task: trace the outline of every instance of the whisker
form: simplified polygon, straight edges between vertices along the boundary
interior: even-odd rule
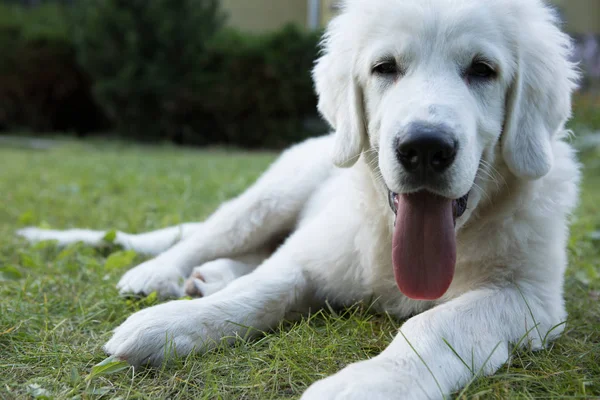
[[[476,183],[474,183],[473,186],[477,188],[487,200],[491,202],[491,198],[485,190],[480,186]]]
[[[487,172],[493,174],[496,180],[501,181],[502,185],[507,186],[509,186],[508,185],[504,177],[491,163],[487,161],[482,159],[480,162],[486,168]]]
[[[495,184],[497,189],[500,189],[500,184],[496,178],[488,171],[484,169],[480,169],[478,172],[477,178],[483,181],[487,182],[491,182]],[[484,173],[487,178],[485,178],[479,175],[480,173]]]

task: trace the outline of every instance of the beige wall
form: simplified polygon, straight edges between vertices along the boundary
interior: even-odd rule
[[[321,11],[322,23],[324,27],[330,19],[334,16],[336,12],[335,9],[335,5],[340,2],[338,1],[340,0],[320,0],[322,1],[321,6]]]
[[[308,9],[308,0],[221,0],[223,8],[229,15],[229,25],[246,31],[259,32],[273,30],[291,22],[303,27],[307,27]],[[600,34],[600,0],[550,0],[550,2],[558,6],[566,21],[566,29],[573,33],[586,33],[591,32]],[[321,14],[323,26],[327,23],[335,13],[335,6],[340,0],[321,0]]]
[[[576,33],[595,33],[600,34],[600,0],[551,0],[549,1],[559,7],[566,22],[566,28],[569,32]],[[323,23],[326,24],[334,14],[333,7],[339,0],[322,0],[323,16]]]
[[[222,8],[229,14],[228,23],[229,25],[245,31],[257,32],[270,31],[281,27],[287,23],[294,23],[306,28],[308,16],[308,4],[307,0],[221,0]]]
[[[559,7],[566,22],[566,30],[573,33],[595,33],[600,34],[600,0],[552,0],[552,2]]]

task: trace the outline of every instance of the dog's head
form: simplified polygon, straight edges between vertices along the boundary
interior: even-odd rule
[[[478,0],[347,0],[342,6],[342,13],[331,22],[323,42],[324,51],[314,70],[320,111],[337,132],[333,157],[336,165],[349,168],[363,155],[390,191],[393,208],[399,208],[397,220],[407,232],[395,232],[394,247],[405,247],[413,235],[439,236],[438,247],[453,247],[445,232],[464,224],[486,190],[481,174],[502,163],[519,179],[539,179],[551,170],[553,163],[553,142],[563,135],[565,122],[570,116],[572,92],[578,75],[568,58],[571,46],[569,37],[560,31],[556,15],[540,0],[497,0],[486,2]],[[431,263],[450,264],[454,255],[449,248],[445,261],[437,259]],[[414,262],[414,257],[403,255],[397,257],[409,257],[403,262]],[[440,297],[422,293],[414,297]]]

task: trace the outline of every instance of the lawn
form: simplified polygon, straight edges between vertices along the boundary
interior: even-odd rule
[[[166,147],[149,147],[94,140],[85,142],[59,141],[47,149],[32,149],[15,145],[0,144],[0,398],[115,398],[264,399],[297,397],[310,383],[336,371],[348,363],[378,354],[391,340],[400,322],[381,315],[370,315],[364,307],[357,306],[340,315],[331,311],[320,313],[298,323],[282,325],[279,329],[249,343],[240,341],[233,347],[224,347],[202,356],[191,356],[165,368],[134,370],[129,368],[92,374],[92,367],[106,358],[100,346],[110,338],[110,331],[134,311],[155,303],[156,299],[130,300],[119,297],[114,286],[124,271],[144,258],[112,247],[97,250],[79,245],[61,249],[48,242],[30,247],[12,233],[21,226],[34,225],[57,228],[90,227],[140,232],[181,222],[204,219],[220,203],[248,187],[276,156],[270,153],[249,153],[220,150],[204,151]],[[581,155],[586,165],[581,205],[573,219],[572,237],[569,244],[570,264],[565,283],[569,317],[565,334],[547,350],[538,352],[517,351],[496,376],[476,379],[458,398],[592,398],[600,396],[600,149],[589,149]],[[576,125],[600,129],[596,110],[578,114]]]

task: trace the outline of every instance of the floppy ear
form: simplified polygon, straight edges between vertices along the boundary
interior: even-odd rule
[[[553,141],[565,135],[564,125],[571,115],[571,95],[576,86],[578,75],[574,65],[569,59],[571,51],[571,40],[567,35],[561,32],[557,26],[557,19],[549,9],[545,9],[523,32],[519,32],[515,45],[517,49],[517,63],[511,86],[508,92],[502,146],[503,157],[512,173],[524,179],[537,179],[547,174],[553,166]]]
[[[350,49],[342,49],[336,48],[337,42],[330,37],[326,35],[324,42],[324,53],[317,62],[313,71],[313,77],[315,81],[316,90],[319,97],[318,108],[320,112],[336,132],[333,154],[333,161],[336,166],[345,168],[353,166],[359,158],[368,140],[365,119],[362,90],[353,73],[353,58]],[[331,30],[335,29],[336,25],[332,24]]]

